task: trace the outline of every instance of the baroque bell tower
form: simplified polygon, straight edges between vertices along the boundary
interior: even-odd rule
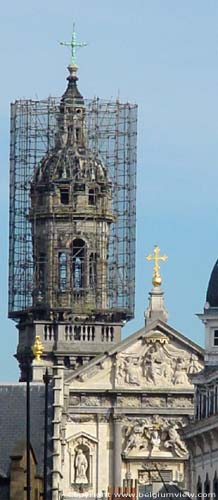
[[[86,44],[77,43],[74,31],[70,44],[72,52],[67,88],[59,102],[51,97],[46,101],[16,101],[12,106],[11,151],[10,257],[9,296],[9,316],[16,320],[19,334],[17,357],[21,370],[21,379],[25,379],[24,360],[25,349],[33,344],[35,337],[39,336],[44,347],[43,362],[48,366],[61,363],[70,368],[83,364],[121,340],[121,328],[125,322],[133,317],[134,303],[135,205],[136,124],[137,112],[136,105],[108,102],[95,99],[91,101],[85,100],[78,89],[77,65],[75,59],[75,48]]]

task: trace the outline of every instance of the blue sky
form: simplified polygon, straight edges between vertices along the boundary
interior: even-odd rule
[[[69,55],[67,50],[59,45],[57,41],[70,39],[74,19],[80,40],[89,42],[88,47],[79,52],[79,87],[85,97],[117,98],[118,92],[121,99],[139,103],[138,144],[137,237],[136,299],[136,318],[125,328],[124,335],[128,334],[143,326],[143,316],[151,286],[152,268],[145,260],[145,255],[153,249],[154,244],[158,244],[169,259],[162,267],[166,303],[169,314],[169,323],[196,342],[203,344],[203,327],[195,316],[195,312],[201,312],[205,301],[205,293],[211,269],[218,256],[218,10],[217,0],[113,0],[109,2],[100,0],[36,0],[21,0],[13,2],[9,0],[1,10],[0,46],[1,50],[0,147],[1,181],[0,185],[1,275],[1,321],[0,380],[17,380],[18,371],[13,355],[16,351],[17,335],[15,325],[7,319],[8,193],[9,123],[9,102],[21,98],[44,98],[49,95],[60,96],[65,88]]]

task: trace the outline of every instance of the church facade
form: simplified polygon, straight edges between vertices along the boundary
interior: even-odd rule
[[[69,499],[76,495],[101,496],[110,488],[126,487],[130,484],[136,485],[138,494],[155,493],[165,484],[173,483],[186,490],[190,488],[190,466],[188,449],[181,436],[182,428],[189,423],[193,416],[193,387],[190,377],[202,368],[202,350],[162,320],[150,321],[147,326],[91,361],[87,365],[72,372],[66,370],[62,367],[55,367],[54,401],[55,405],[55,444],[54,467],[53,486],[54,499],[59,498],[60,490],[64,499]]]

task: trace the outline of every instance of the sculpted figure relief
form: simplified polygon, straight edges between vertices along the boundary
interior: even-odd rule
[[[203,368],[201,364],[199,363],[198,358],[195,354],[192,353],[190,359],[188,374],[189,372],[190,374],[199,372]]]
[[[140,385],[139,374],[139,364],[138,360],[134,358],[129,357],[125,360],[124,364],[125,378],[126,383],[136,385]]]
[[[187,456],[187,449],[179,434],[178,430],[180,423],[174,419],[166,419],[157,415],[140,420],[138,419],[134,421],[133,425],[127,428],[125,434],[125,439],[124,454],[129,454],[133,449],[135,454],[143,452],[150,456],[158,455],[159,453],[163,454],[164,450],[169,451],[174,455],[181,457]]]
[[[175,425],[171,427],[169,427],[168,434],[168,439],[165,443],[164,446],[167,448],[172,448],[179,457],[182,457],[188,453],[185,444],[180,437],[180,436],[177,430],[177,426]]]
[[[115,381],[117,385],[131,385],[149,387],[153,385],[166,386],[180,385],[190,386],[192,382],[188,375],[198,372],[202,367],[196,355],[183,350],[169,343],[161,343],[158,339],[151,344],[150,342],[145,343],[145,347],[140,352],[140,356],[135,353],[133,354],[122,353],[117,356],[115,372]]]
[[[87,472],[88,466],[88,462],[86,457],[82,449],[78,449],[76,456],[75,463],[75,483],[78,484],[86,484],[88,483],[88,479],[86,474]]]
[[[126,429],[126,445],[124,449],[124,453],[126,454],[131,450],[134,448],[138,448],[141,449],[146,448],[148,442],[146,437],[145,430],[147,428],[146,423],[147,418],[142,420],[136,420],[136,421],[133,425],[133,426]]]

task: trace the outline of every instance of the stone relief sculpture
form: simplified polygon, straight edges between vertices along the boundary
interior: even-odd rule
[[[126,456],[131,452],[142,454],[149,456],[156,455],[164,456],[168,450],[171,454],[171,455],[181,457],[186,457],[188,453],[185,443],[182,440],[179,434],[178,429],[184,425],[185,425],[184,421],[176,419],[167,419],[156,415],[141,419],[137,419],[130,425],[124,429],[124,448],[123,452]]]
[[[82,449],[80,449],[82,448],[78,449],[75,460],[75,483],[78,484],[88,484],[88,479],[86,474],[87,472],[88,466],[88,462],[86,457]]]
[[[193,402],[192,398],[184,397],[176,397],[178,398],[173,397],[169,397],[167,400],[167,406],[171,408],[192,408],[193,406]]]
[[[138,359],[128,357],[124,362],[125,382],[129,384],[138,385],[140,385],[138,363]]]
[[[124,454],[128,454],[128,452],[134,448],[142,449],[146,448],[148,442],[145,429],[146,431],[148,424],[147,419],[144,419],[140,420],[136,420],[136,422],[131,426],[126,429],[126,445],[124,449]]]
[[[182,457],[187,454],[187,449],[184,442],[181,439],[179,434],[177,430],[177,426],[175,425],[168,429],[168,440],[165,441],[164,446],[167,448],[171,447],[179,457]]]
[[[153,385],[165,387],[166,386],[189,386],[192,384],[190,375],[199,371],[202,367],[197,355],[181,349],[170,343],[167,337],[163,338],[163,334],[159,334],[160,338],[158,336],[158,332],[154,332],[153,339],[151,335],[144,339],[145,343],[138,347],[139,353],[131,353],[129,348],[128,352],[119,353],[116,358],[115,369],[115,381],[116,385],[121,386],[129,385],[134,386],[149,387]]]
[[[177,359],[175,367],[174,380],[174,384],[177,385],[186,385],[190,384],[187,374],[187,364],[185,360],[181,357],[179,356]]]
[[[143,407],[152,408],[162,408],[166,406],[166,398],[162,397],[158,397],[142,396],[142,405]]]
[[[191,374],[193,374],[199,372],[203,368],[201,364],[199,363],[198,358],[195,354],[192,353],[190,359],[189,369],[188,373]]]

